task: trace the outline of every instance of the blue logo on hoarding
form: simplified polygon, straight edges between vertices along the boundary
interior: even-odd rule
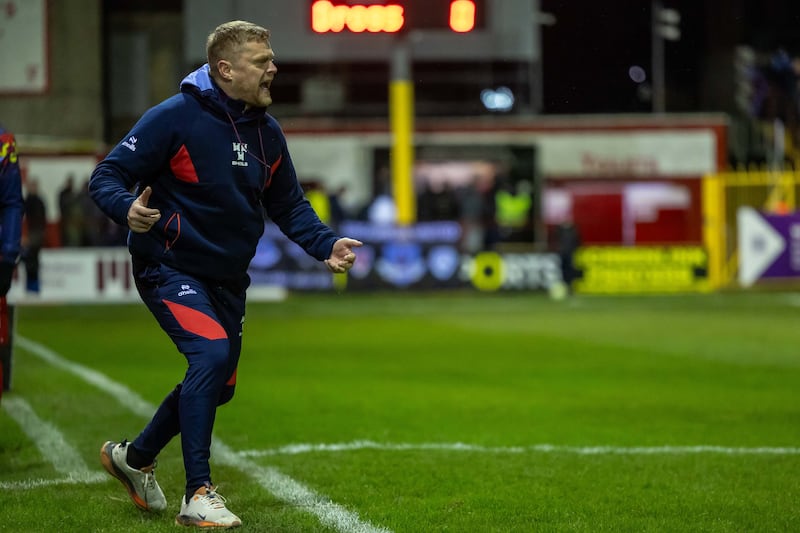
[[[451,279],[460,265],[460,257],[458,252],[453,246],[445,245],[433,246],[428,253],[428,268],[432,276],[438,280],[443,281]]]
[[[383,254],[376,264],[376,270],[382,278],[392,284],[399,286],[407,286],[418,281],[425,275],[426,269],[425,263],[422,257],[421,246],[414,243],[387,243],[382,250]]]
[[[356,250],[357,259],[349,273],[349,275],[357,279],[364,279],[369,275],[373,268],[375,261],[375,248],[367,244],[365,244]]]

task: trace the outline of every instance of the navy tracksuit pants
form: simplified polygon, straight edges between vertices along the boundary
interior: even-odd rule
[[[132,444],[142,456],[154,459],[173,437],[180,433],[188,495],[211,480],[209,461],[212,431],[217,407],[229,401],[233,396],[236,382],[236,371],[241,349],[241,337],[245,311],[245,294],[249,279],[245,276],[241,283],[224,285],[183,273],[161,264],[148,264],[133,257],[134,279],[141,298],[186,359],[188,366],[183,380],[165,398],[149,423]]]

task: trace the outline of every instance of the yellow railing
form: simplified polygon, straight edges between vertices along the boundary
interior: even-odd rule
[[[771,171],[760,168],[713,174],[704,177],[703,188],[704,239],[708,254],[708,272],[709,282],[712,288],[724,288],[733,284],[737,274],[738,264],[737,241],[738,230],[737,223],[737,213],[740,207],[747,206],[763,211],[784,214],[795,211],[800,184],[800,171]]]

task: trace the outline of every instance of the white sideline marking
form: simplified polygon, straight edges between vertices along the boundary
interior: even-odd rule
[[[232,450],[217,439],[212,444],[212,448],[221,461],[248,473],[256,482],[279,499],[286,502],[308,510],[315,515],[325,525],[343,532],[364,533],[392,533],[389,529],[374,526],[360,520],[357,514],[348,511],[332,501],[317,494],[308,488],[282,473],[274,467],[263,467],[245,458],[240,454]]]
[[[63,434],[53,425],[41,419],[23,398],[13,396],[9,396],[3,399],[2,406],[15,421],[39,450],[43,458],[52,464],[54,469],[68,477],[57,479],[26,480],[15,482],[0,482],[0,489],[21,489],[58,484],[79,483],[95,483],[105,478],[100,472],[92,472],[78,452],[65,440]]]
[[[99,472],[90,472],[88,476],[83,478],[78,478],[71,476],[65,478],[47,479],[33,479],[14,482],[0,482],[0,489],[5,490],[28,490],[36,488],[48,486],[81,484],[94,483],[100,483],[108,480],[107,476]]]
[[[582,455],[678,455],[701,454],[746,455],[800,455],[800,447],[725,447],[712,445],[631,447],[597,446],[584,447],[543,444],[527,446],[493,447],[460,443],[382,443],[366,440],[359,440],[347,443],[317,444],[304,443],[290,444],[276,448],[261,450],[245,450],[237,453],[244,457],[257,457],[283,455],[292,455],[317,452],[339,452],[369,449],[377,450],[408,451],[433,450],[475,452],[503,454],[542,453],[564,453]]]
[[[242,471],[280,500],[302,508],[315,515],[323,525],[333,528],[343,533],[392,533],[388,529],[374,526],[368,522],[361,520],[357,514],[316,493],[273,467],[265,468],[239,455],[215,437],[212,447],[219,461]],[[124,385],[116,382],[97,371],[66,359],[47,347],[21,336],[15,339],[17,345],[53,365],[75,375],[113,397],[124,407],[136,414],[149,419],[156,410],[155,406],[146,401]]]

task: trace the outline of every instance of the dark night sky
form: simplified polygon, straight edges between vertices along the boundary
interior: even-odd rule
[[[650,110],[650,101],[641,98],[639,85],[630,79],[628,71],[633,64],[643,67],[650,78],[651,48],[651,2],[647,0],[580,1],[572,0],[541,0],[541,10],[555,15],[557,25],[543,28],[542,37],[544,68],[544,109],[548,113],[634,112]],[[800,55],[800,0],[662,0],[663,6],[677,9],[681,14],[681,41],[665,43],[668,111],[711,111],[726,110],[719,92],[725,90],[725,84],[719,84],[719,76],[731,79],[733,50],[737,44],[749,44],[765,54],[783,47],[792,54]],[[716,93],[707,88],[716,84]]]

